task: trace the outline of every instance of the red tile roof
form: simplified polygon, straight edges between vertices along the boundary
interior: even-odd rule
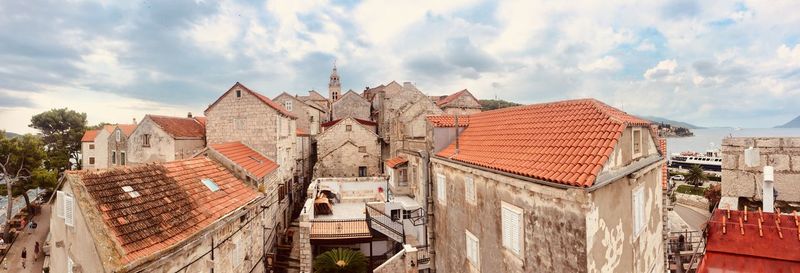
[[[459,152],[455,154],[455,141],[436,155],[455,160],[501,171],[567,185],[586,187],[593,185],[597,176],[605,164],[624,130],[628,126],[649,126],[648,121],[629,115],[594,99],[581,99],[506,108],[474,114],[470,116],[469,126],[459,136]]]
[[[372,121],[354,118],[352,118],[361,124],[369,126],[377,126],[377,123]],[[321,123],[321,127],[330,127],[336,124],[343,119],[339,119],[337,120],[330,121],[322,124]]]
[[[437,106],[442,106],[451,102],[457,99],[463,95],[468,94],[471,96],[473,95],[466,89],[459,91],[452,94],[448,96],[442,98],[436,101]]]
[[[100,129],[97,129],[93,130],[86,130],[81,140],[81,142],[93,142],[95,138],[100,131]]]
[[[145,117],[150,119],[166,132],[173,137],[178,138],[205,138],[205,128],[204,123],[202,123],[198,120],[194,118],[178,117],[174,117],[154,115],[148,115]]]
[[[797,229],[800,224],[800,216],[784,215],[779,216],[774,213],[762,213],[761,227],[759,232],[759,212],[747,211],[747,221],[744,221],[744,211],[730,211],[730,218],[727,217],[727,211],[723,209],[717,209],[707,225],[706,252],[698,268],[698,273],[719,272],[800,272],[800,234]],[[775,222],[780,216],[780,223]]]
[[[120,124],[118,125],[117,125],[126,136],[130,136],[136,128],[137,126],[137,124]]]
[[[298,118],[292,113],[279,104],[273,101],[267,97],[255,91],[248,88],[242,84],[237,81],[228,91],[233,90],[236,86],[240,86],[244,90],[249,93],[253,95],[265,104],[270,107],[276,110],[283,115],[293,119]],[[225,96],[224,94],[221,96],[205,110],[206,113],[214,106],[219,102],[221,98]]]
[[[455,115],[432,115],[425,118],[431,123],[433,127],[455,127]],[[467,127],[469,124],[469,120],[470,120],[469,116],[458,116],[458,123],[459,127]]]
[[[207,122],[207,118],[205,117],[199,116],[195,116],[197,117],[192,117],[196,120],[202,125],[205,127]]]
[[[233,142],[210,145],[209,148],[219,153],[223,156],[230,160],[235,164],[243,168],[258,179],[262,179],[280,166],[261,154],[242,143],[237,141],[238,142]]]
[[[297,128],[296,131],[296,135],[299,136],[308,136],[311,135],[307,132],[299,128]]]
[[[408,162],[408,160],[406,157],[402,156],[396,156],[398,157],[391,158],[385,161],[388,167],[393,168],[394,168],[397,166]]]
[[[257,191],[247,186],[230,172],[207,158],[195,158],[186,160],[155,164],[148,164],[125,168],[117,168],[93,172],[83,171],[70,173],[79,176],[96,208],[109,230],[110,234],[124,251],[122,255],[122,263],[128,263],[166,249],[199,233],[228,214],[262,196]],[[219,187],[219,191],[213,192],[200,181],[205,178],[212,179]],[[141,196],[133,197],[123,190],[123,186],[129,186]]]

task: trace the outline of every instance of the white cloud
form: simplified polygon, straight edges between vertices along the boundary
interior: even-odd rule
[[[672,75],[677,67],[677,63],[675,59],[669,59],[667,60],[663,60],[659,62],[656,66],[647,70],[644,74],[644,78],[651,80],[663,78]]]
[[[589,72],[600,71],[613,71],[621,69],[622,65],[619,60],[612,56],[605,56],[605,57],[598,59],[593,62],[579,65],[579,69]]]
[[[800,44],[795,45],[793,49],[784,44],[778,48],[777,53],[779,58],[783,59],[788,65],[793,66],[800,66]]]
[[[651,42],[646,40],[644,41],[642,41],[635,49],[638,51],[655,51],[656,49],[655,45]]]

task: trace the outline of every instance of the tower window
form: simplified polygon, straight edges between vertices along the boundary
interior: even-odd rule
[[[241,90],[236,90],[235,93],[236,91],[236,96],[237,98],[241,97]]]

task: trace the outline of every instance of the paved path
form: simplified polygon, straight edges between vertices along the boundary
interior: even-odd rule
[[[19,235],[9,251],[0,268],[0,272],[4,273],[7,272],[21,273],[34,272],[42,272],[42,267],[44,259],[41,251],[40,256],[37,260],[33,260],[34,255],[33,250],[35,242],[38,241],[43,247],[49,230],[49,226],[51,208],[48,203],[42,206],[40,215],[34,216],[34,220],[37,224],[37,227],[33,233],[28,234],[29,228]],[[22,269],[21,257],[22,247],[27,248],[27,255],[26,268]]]
[[[683,220],[689,227],[695,230],[700,231],[710,217],[710,213],[704,213],[700,210],[680,204],[675,204],[674,209],[673,209]]]

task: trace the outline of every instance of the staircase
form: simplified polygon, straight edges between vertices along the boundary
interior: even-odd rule
[[[405,231],[402,223],[391,219],[392,218],[378,209],[366,204],[366,217],[368,226],[372,229],[375,230],[397,242],[405,244]]]

